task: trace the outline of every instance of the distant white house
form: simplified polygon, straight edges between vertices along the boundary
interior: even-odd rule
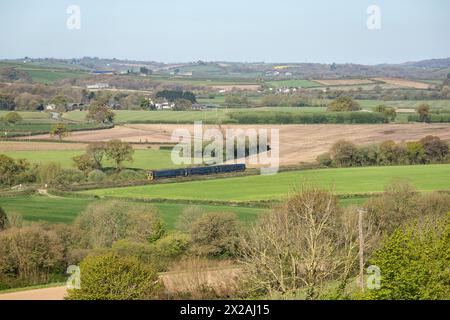
[[[174,103],[164,102],[162,103],[156,103],[154,104],[157,110],[172,110],[174,107],[175,106]]]
[[[56,112],[51,112],[51,118],[55,120],[59,120],[60,118],[60,113]]]
[[[97,83],[93,85],[88,85],[86,86],[88,90],[89,89],[93,90],[104,89],[109,88],[109,84],[107,83]]]

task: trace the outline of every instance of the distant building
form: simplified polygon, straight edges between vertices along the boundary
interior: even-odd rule
[[[61,119],[60,118],[60,113],[56,112],[51,112],[51,115],[52,119],[57,120]]]
[[[206,109],[206,106],[205,105],[196,103],[197,104],[192,104],[192,110],[201,110]]]
[[[166,102],[162,102],[164,103],[156,103],[155,106],[157,110],[171,110],[173,109],[175,105],[172,103]]]
[[[93,85],[87,85],[86,88],[89,89],[93,90],[104,89],[109,88],[109,84],[107,83],[97,83]]]
[[[94,70],[90,73],[97,75],[114,75],[116,74],[114,70]]]

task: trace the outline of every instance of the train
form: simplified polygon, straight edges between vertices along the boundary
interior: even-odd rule
[[[164,179],[180,177],[185,177],[199,175],[210,175],[224,173],[239,172],[247,170],[245,164],[232,164],[230,165],[225,165],[209,166],[186,168],[181,169],[161,170],[154,170],[148,171],[148,179],[151,180]]]

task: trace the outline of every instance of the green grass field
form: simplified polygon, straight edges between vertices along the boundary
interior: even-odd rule
[[[360,104],[363,109],[371,110],[375,108],[376,106],[381,105],[385,105],[389,107],[401,108],[410,109],[415,109],[419,105],[423,103],[430,105],[432,111],[443,111],[445,110],[450,112],[450,100],[434,100],[414,101],[408,100],[392,101],[370,100],[357,100]]]
[[[33,120],[25,120],[22,122],[17,123],[13,125],[10,124],[0,123],[0,137],[7,137],[28,136],[38,134],[42,134],[49,133],[54,125],[58,123],[57,121],[53,121],[49,119],[37,119]],[[86,130],[94,129],[99,127],[99,125],[92,123],[68,123],[66,125],[69,131],[73,131]]]
[[[166,123],[182,123],[198,121],[213,122],[218,122],[226,120],[230,118],[226,114],[236,109],[219,109],[215,110],[195,111],[144,111],[122,110],[114,111],[116,115],[115,120],[116,123],[144,122],[159,123],[157,122]],[[74,121],[84,121],[87,112],[77,111],[73,111],[64,114],[63,118]]]
[[[78,214],[84,210],[86,206],[94,200],[79,198],[53,198],[42,196],[18,196],[16,197],[0,197],[0,206],[8,213],[17,213],[22,215],[25,220],[30,221],[45,221],[51,223],[69,223],[73,221]]]
[[[32,79],[32,81],[47,84],[51,84],[59,80],[70,78],[84,78],[89,76],[89,73],[86,72],[72,71],[52,70],[28,69],[22,69],[29,73]]]
[[[49,151],[45,150],[40,150],[38,151],[12,151],[0,152],[0,154],[4,154],[15,159],[27,159],[32,163],[59,162],[63,168],[73,168],[73,163],[72,158],[79,155],[83,154],[85,150],[53,150]],[[171,151],[161,150],[147,149],[149,150],[135,150],[133,162],[124,162],[125,167],[136,169],[169,169],[179,167],[171,162]],[[113,167],[114,163],[106,159],[103,164],[106,167]]]
[[[192,123],[195,121],[202,121],[206,123],[220,123],[230,120],[229,114],[233,112],[245,111],[258,112],[270,112],[276,111],[293,113],[316,112],[325,112],[327,108],[315,107],[303,107],[299,108],[291,107],[262,107],[258,108],[225,108],[200,111],[144,111],[122,110],[114,111],[116,115],[115,120],[116,123],[143,123],[147,122],[152,123]],[[73,111],[64,114],[65,119],[73,121],[84,121],[87,112],[79,111]]]
[[[238,201],[280,199],[297,185],[303,182],[312,183],[333,189],[337,194],[353,194],[379,192],[394,178],[408,179],[419,190],[426,191],[450,189],[450,165],[428,165],[426,166],[406,166],[384,167],[350,168],[329,169],[286,172],[271,176],[253,176],[172,184],[160,184],[134,187],[106,189],[86,191],[81,193],[103,196],[113,196],[137,198],[191,199],[204,200],[215,200]]]
[[[44,121],[46,120],[51,121],[49,113],[42,112],[22,111],[18,111],[18,113],[24,120],[29,121]],[[11,111],[0,111],[0,117],[4,116],[5,115]]]
[[[0,68],[5,67],[14,67],[20,70],[27,72],[30,76],[32,81],[47,84],[51,84],[58,80],[70,78],[79,78],[88,77],[90,73],[79,70],[72,70],[75,68],[69,68],[68,65],[56,65],[42,64],[11,62],[0,62]]]
[[[267,85],[270,86],[277,88],[282,88],[287,87],[289,88],[294,87],[311,88],[316,87],[320,87],[324,86],[319,83],[313,81],[305,80],[280,80],[278,81],[273,81],[267,82]]]
[[[27,196],[5,197],[0,198],[0,206],[8,213],[20,213],[26,221],[43,221],[51,223],[71,223],[87,206],[97,200],[78,198],[52,198],[44,196],[34,196]],[[198,205],[204,212],[232,212],[238,215],[241,221],[248,222],[255,220],[258,215],[266,209],[256,208],[233,206]],[[190,206],[185,204],[163,203],[153,203],[148,205],[157,208],[158,213],[170,229],[175,228],[177,220],[185,208]]]
[[[21,214],[26,221],[36,221],[52,223],[70,223],[90,204],[97,200],[78,198],[62,198],[58,197],[54,198],[34,195],[36,196],[26,196],[4,197],[0,198],[0,206],[8,213],[16,213]],[[252,222],[261,214],[269,209],[236,206],[214,205],[197,205],[205,212],[233,212],[245,223]],[[177,222],[183,211],[191,205],[176,203],[153,203],[148,205],[157,208],[158,213],[170,229],[176,228]],[[345,206],[351,204],[359,204],[367,200],[366,198],[342,199],[341,204]]]

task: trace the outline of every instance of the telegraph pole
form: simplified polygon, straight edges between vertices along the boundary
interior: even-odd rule
[[[358,209],[359,217],[358,221],[359,235],[359,265],[360,271],[359,275],[360,281],[360,287],[363,292],[365,287],[364,280],[364,241],[363,222],[364,214],[366,211],[362,209]]]

